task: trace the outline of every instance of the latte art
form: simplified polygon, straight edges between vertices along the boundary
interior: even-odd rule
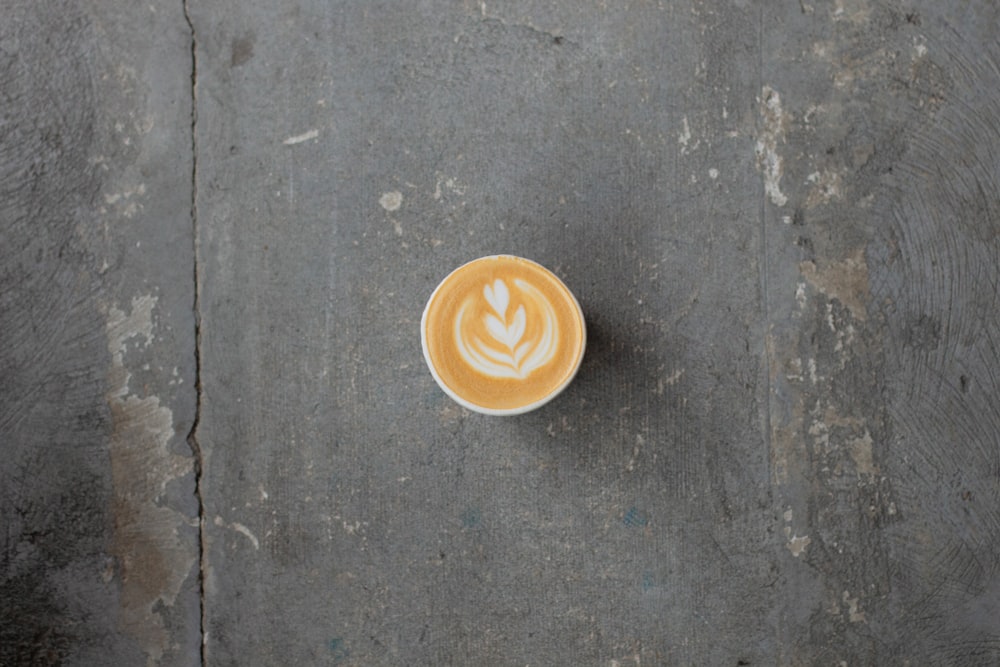
[[[558,341],[558,333],[554,309],[542,293],[524,280],[516,279],[512,282],[520,292],[523,300],[509,320],[507,314],[510,303],[510,292],[503,279],[496,279],[492,285],[486,284],[482,295],[493,311],[483,314],[477,328],[475,319],[466,316],[475,304],[470,300],[461,307],[455,320],[455,332],[456,347],[464,360],[481,373],[498,378],[524,378],[553,359]],[[532,318],[540,320],[540,335],[535,339],[524,340],[529,318],[525,303],[531,308]],[[482,336],[483,327],[489,336]]]
[[[424,355],[434,379],[447,394],[465,407],[488,414],[517,414],[540,406],[558,394],[573,378],[581,362],[585,345],[585,330],[582,312],[573,295],[556,276],[535,262],[514,256],[503,255],[482,258],[461,266],[444,279],[431,296],[421,320],[421,336]]]

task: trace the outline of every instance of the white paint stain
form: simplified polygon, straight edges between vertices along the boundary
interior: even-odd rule
[[[718,169],[712,168],[711,167],[708,171],[708,176],[709,174],[710,179],[714,180],[718,178],[719,174],[719,173]]]
[[[402,204],[403,198],[402,193],[398,191],[390,191],[382,194],[379,200],[381,207],[387,211],[392,212],[399,210]]]
[[[783,161],[777,150],[778,146],[784,139],[784,128],[787,121],[781,105],[780,95],[769,86],[764,86],[761,93],[760,110],[763,126],[755,146],[758,169],[764,174],[765,193],[776,206],[784,206],[787,202],[787,197],[781,192],[780,183],[783,172]]]
[[[318,137],[319,133],[318,129],[312,129],[304,133],[286,138],[282,143],[285,145],[293,145],[305,142]]]

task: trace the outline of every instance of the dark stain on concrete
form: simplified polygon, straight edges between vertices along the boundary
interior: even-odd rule
[[[98,313],[92,307],[94,265],[75,233],[78,208],[87,206],[99,183],[87,160],[95,134],[93,74],[87,55],[89,21],[73,3],[57,3],[57,8],[43,9],[30,2],[7,3],[0,27],[0,108],[3,117],[0,164],[0,330],[4,332],[0,360],[0,433],[3,450],[0,481],[0,664],[57,665],[113,631],[114,619],[105,616],[83,624],[84,617],[115,606],[114,588],[104,586],[98,561],[109,529],[110,477],[103,460],[109,412],[103,400],[103,379],[93,366],[106,359]]]
[[[254,54],[254,47],[256,36],[252,31],[243,36],[232,40],[231,48],[230,67],[234,68],[242,66],[252,58]]]

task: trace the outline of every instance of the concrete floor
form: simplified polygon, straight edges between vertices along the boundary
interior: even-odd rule
[[[836,0],[595,0],[287,2],[181,0],[147,3],[3,0],[0,37],[0,665],[994,665],[1000,662],[1000,6],[992,2]],[[460,409],[439,390],[422,362],[417,323],[435,284],[461,262],[499,251],[525,255],[550,267],[576,292],[588,319],[590,347],[577,381],[553,403],[520,418],[485,417]]]

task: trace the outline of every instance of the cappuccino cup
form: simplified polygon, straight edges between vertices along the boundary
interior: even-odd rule
[[[488,415],[515,415],[538,408],[554,398],[572,381],[582,361],[586,343],[586,329],[582,310],[572,293],[558,277],[536,262],[512,255],[493,255],[474,260],[452,271],[432,293],[421,318],[421,338],[424,357],[434,379],[447,395],[468,409]]]

